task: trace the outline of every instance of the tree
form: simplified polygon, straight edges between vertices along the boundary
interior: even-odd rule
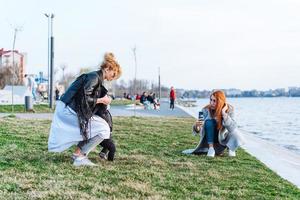
[[[159,85],[154,83],[150,84],[151,83],[147,80],[141,79],[137,79],[135,82],[133,78],[133,80],[129,80],[126,84],[126,81],[122,80],[118,81],[115,82],[114,87],[115,96],[118,97],[123,97],[123,95],[124,93],[133,95],[134,93],[134,83],[136,83],[136,92],[139,94],[141,94],[146,91],[149,92],[153,92],[157,94],[158,94],[159,90]],[[162,97],[168,97],[169,92],[169,88],[164,86],[162,86],[161,89],[162,93]]]
[[[65,71],[67,67],[67,65],[66,64],[62,64],[61,66],[60,64],[60,68],[62,71],[62,80],[66,79],[65,78]]]
[[[2,90],[5,86],[6,85],[12,85],[14,82],[14,85],[22,85],[23,83],[23,77],[20,77],[20,69],[17,63],[15,63],[15,67],[14,68],[10,65],[7,65],[0,68],[0,87]]]

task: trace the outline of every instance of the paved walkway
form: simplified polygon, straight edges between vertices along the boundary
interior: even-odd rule
[[[272,144],[266,141],[253,136],[247,132],[243,132],[247,142],[243,147],[246,151],[255,157],[262,162],[280,176],[294,184],[300,189],[300,155],[294,153],[287,150],[283,148]],[[134,106],[112,106],[110,110],[113,116],[129,116],[152,117],[191,117],[191,116],[196,118],[193,113],[191,113],[186,109],[184,107],[178,106],[173,110],[168,110],[168,102],[161,102],[161,110],[145,110],[140,107],[136,107],[134,112]],[[52,119],[53,113],[16,113],[16,118],[29,119]],[[0,117],[3,117],[9,115],[9,113],[0,113]]]
[[[15,113],[13,114],[17,117],[15,118],[26,119],[46,119],[51,120],[53,115],[53,113]],[[12,113],[0,113],[0,117],[4,117],[9,115]]]
[[[159,110],[146,110],[139,106],[134,107],[133,105],[123,106],[111,106],[110,111],[113,116],[129,116],[148,117],[191,117],[190,115],[181,109],[177,108],[173,109],[175,110],[170,110],[168,107],[168,103],[166,102],[161,102],[161,109]],[[51,120],[53,115],[53,113],[15,113],[16,118],[27,119],[47,119]],[[0,117],[4,117],[5,116],[10,115],[10,113],[0,113]]]
[[[144,107],[138,106],[129,105],[127,106],[112,106],[110,109],[111,114],[114,116],[130,116],[149,117],[191,117],[190,115],[181,109],[177,108],[173,109],[175,110],[170,110],[169,108],[169,104],[166,102],[161,102],[161,105],[160,110],[146,110],[142,108]]]

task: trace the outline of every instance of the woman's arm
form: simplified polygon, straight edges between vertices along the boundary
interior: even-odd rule
[[[95,88],[99,86],[99,84],[102,85],[102,83],[97,73],[89,73],[84,83],[84,90],[87,102],[94,105],[98,102],[97,101],[92,95]]]
[[[235,120],[234,119],[234,111],[232,106],[230,106],[228,107],[228,111],[226,114],[226,109],[222,110],[223,121],[222,122],[223,126],[229,131],[230,131],[234,130],[237,126],[237,124]]]
[[[105,96],[101,98],[97,98],[96,104],[100,104],[101,103],[107,105],[109,105],[110,104],[112,99],[110,99],[112,98],[107,95],[105,95]]]
[[[201,131],[203,124],[202,125],[203,122],[200,123],[202,124],[199,124],[199,121],[196,121],[194,125],[192,127],[192,134],[195,135],[199,134]]]
[[[192,133],[193,135],[197,135],[197,134],[201,133],[201,130],[203,127],[205,119],[208,117],[208,111],[206,109],[202,109],[203,114],[204,118],[204,120],[202,121],[197,120],[192,127]]]

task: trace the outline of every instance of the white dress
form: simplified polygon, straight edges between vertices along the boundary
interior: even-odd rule
[[[77,114],[70,107],[66,106],[64,102],[60,101],[56,101],[56,109],[53,118],[50,131],[48,142],[48,150],[51,152],[61,152],[67,149],[73,145],[77,145],[79,141],[84,141],[80,131]],[[98,116],[94,115],[93,116],[90,121],[88,131],[89,139],[97,135],[104,139],[110,139],[110,129],[108,123],[102,118]]]

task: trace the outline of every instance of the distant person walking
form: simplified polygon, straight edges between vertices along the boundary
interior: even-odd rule
[[[56,86],[55,91],[55,99],[56,101],[59,100],[60,96],[59,98],[59,93],[60,93],[58,88]]]
[[[212,93],[210,97],[210,103],[202,109],[203,115],[203,120],[196,121],[193,127],[193,134],[200,134],[200,141],[197,147],[192,153],[196,154],[201,153],[207,152],[207,156],[213,157],[217,154],[222,154],[225,148],[228,147],[229,156],[233,157],[236,156],[236,149],[244,143],[241,133],[238,129],[236,121],[234,119],[234,110],[233,106],[227,103],[225,95],[223,91],[217,90]]]
[[[170,109],[172,109],[173,111],[175,102],[176,97],[176,93],[174,88],[172,85],[169,96],[170,98]]]
[[[25,86],[26,86],[28,90],[31,94],[34,100],[36,100],[36,86],[37,88],[35,81],[33,77],[28,75],[29,74],[25,74],[24,76],[25,80]]]
[[[74,161],[72,165],[79,166],[83,165],[90,166],[96,165],[90,161],[87,157],[90,151],[93,149],[103,141],[110,138],[110,127],[107,121],[100,116],[103,111],[107,110],[107,105],[111,104],[111,98],[106,95],[107,91],[103,84],[104,80],[110,81],[118,79],[121,74],[121,69],[113,54],[111,53],[105,53],[104,60],[101,65],[100,70],[81,75],[75,80],[56,104],[56,108],[51,127],[48,142],[48,150],[52,152],[61,152],[69,148],[74,145],[77,145],[73,157]]]

